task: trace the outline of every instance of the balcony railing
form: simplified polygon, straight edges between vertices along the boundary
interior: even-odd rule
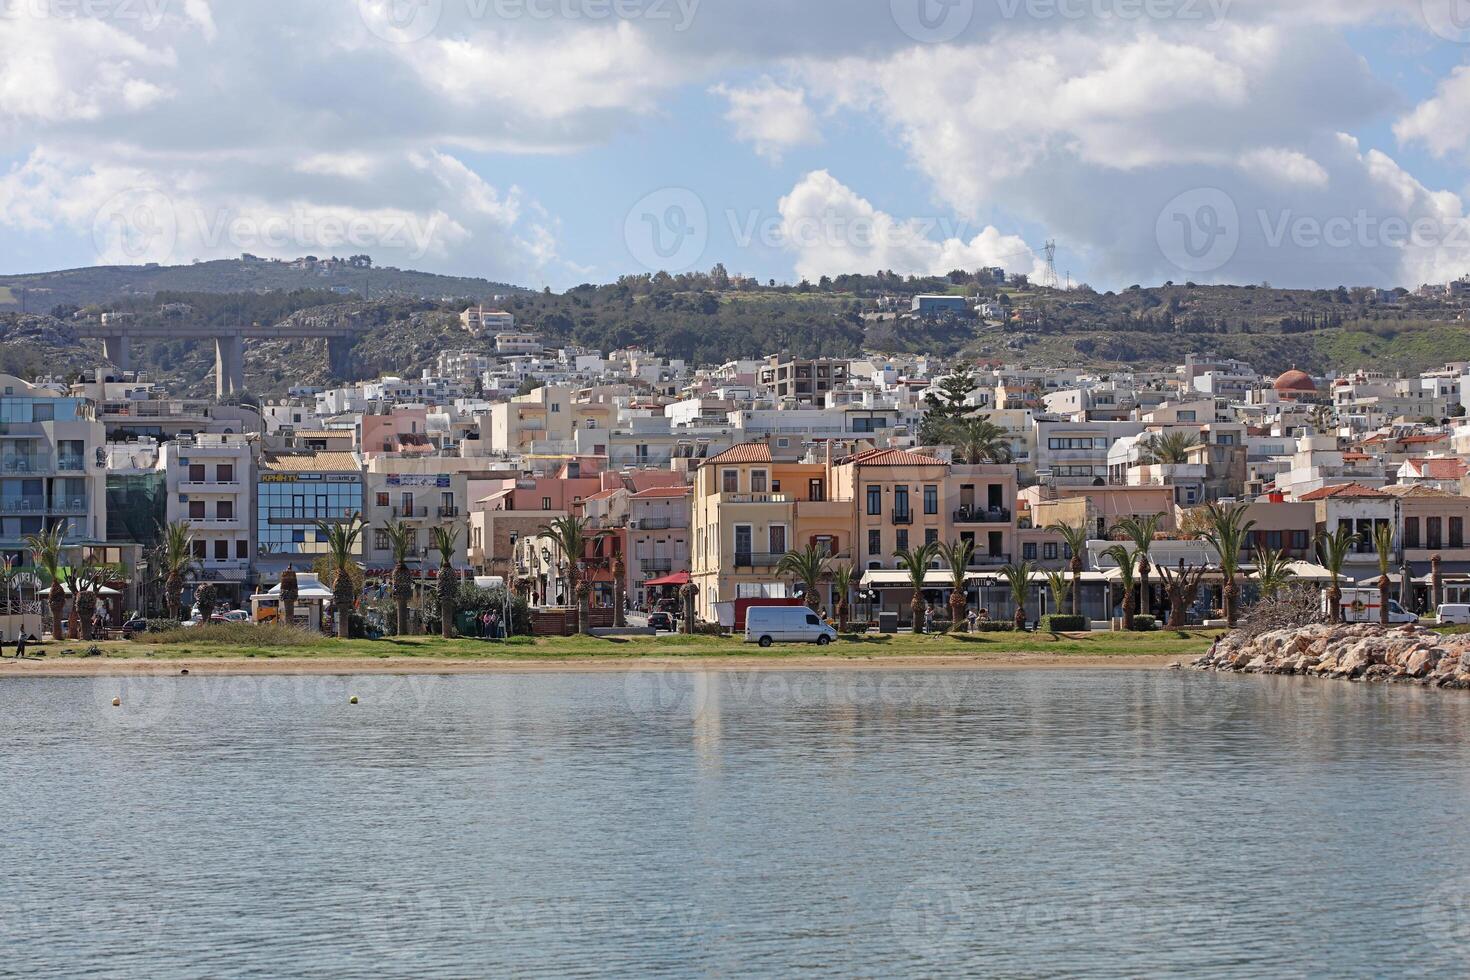
[[[784,553],[762,553],[736,552],[734,559],[734,568],[743,568],[762,569],[775,568],[782,560]]]
[[[671,528],[672,522],[670,518],[642,518],[635,522],[637,525],[638,529],[650,531],[661,530],[666,530]]]
[[[6,498],[0,499],[0,512],[12,514],[27,513],[43,513],[47,510],[44,498],[21,497],[19,498]]]
[[[422,519],[428,516],[428,507],[406,507],[396,506],[392,508],[392,516],[396,519]]]
[[[85,457],[78,455],[63,455],[58,458],[56,469],[59,472],[80,472],[85,471],[86,467]]]
[[[460,512],[458,508],[454,506],[439,506],[437,510],[438,517],[442,519],[456,518],[460,516]]]
[[[644,573],[668,573],[672,571],[673,565],[672,559],[668,558],[656,558],[652,559],[643,559],[639,565]]]
[[[0,457],[0,472],[11,474],[22,474],[50,472],[51,460],[48,455],[40,454],[29,454],[25,455],[11,455]]]
[[[997,568],[1011,563],[1012,558],[1011,554],[973,554],[970,559],[969,568]]]
[[[86,513],[89,507],[86,496],[76,497],[58,496],[53,498],[51,509],[57,513]]]
[[[1012,520],[1012,512],[1007,509],[996,509],[986,510],[978,508],[962,508],[954,513],[954,524],[1009,524]]]
[[[896,525],[912,525],[914,522],[914,512],[911,510],[899,510],[895,509],[892,513],[892,522]]]
[[[792,503],[794,498],[785,494],[759,493],[746,494],[732,493],[726,493],[722,495],[724,502],[734,504],[776,504],[783,505]]]

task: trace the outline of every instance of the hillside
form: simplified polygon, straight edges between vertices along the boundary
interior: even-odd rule
[[[583,285],[561,294],[513,291],[500,303],[550,344],[567,343],[608,350],[637,346],[703,366],[785,350],[800,356],[853,356],[865,350],[880,353],[922,353],[1041,366],[1170,369],[1194,351],[1243,359],[1268,376],[1294,365],[1320,374],[1364,367],[1412,372],[1470,358],[1470,326],[1457,302],[1369,290],[1300,291],[1255,287],[1198,287],[1186,284],[1102,294],[976,282],[963,272],[939,279],[907,279],[889,274],[847,277],[797,286],[772,286],[722,277],[717,270],[709,274],[628,277],[607,285]],[[279,396],[294,384],[322,384],[432,369],[439,352],[452,347],[490,352],[493,340],[474,340],[459,327],[458,314],[466,301],[400,297],[366,300],[344,297],[314,281],[310,289],[221,293],[168,290],[110,301],[104,308],[153,324],[170,317],[208,328],[306,317],[350,324],[362,332],[352,352],[352,379],[331,377],[322,341],[255,342],[246,348],[248,388],[261,397]],[[97,363],[101,344],[77,339],[73,315],[0,313],[0,369],[24,375],[73,372]],[[136,344],[135,366],[179,392],[210,393],[214,351],[209,340]],[[997,304],[1004,314],[987,321],[958,317],[920,320],[892,311],[909,309],[912,294],[950,291]]]
[[[394,297],[484,300],[523,291],[521,287],[479,279],[450,277],[389,267],[371,267],[362,256],[354,259],[292,262],[252,259],[217,260],[182,266],[102,266],[26,275],[0,275],[0,309],[38,313],[61,307],[83,307],[108,304],[120,300],[151,297],[161,292],[208,293],[218,294],[284,292],[315,290],[372,299]]]

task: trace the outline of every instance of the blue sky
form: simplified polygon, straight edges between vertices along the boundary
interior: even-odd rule
[[[1139,0],[1059,0],[1074,16],[1058,17],[1052,0],[685,0],[686,29],[674,27],[662,0],[625,0],[624,16],[586,17],[602,0],[276,0],[226,5],[216,0],[102,0],[85,19],[45,0],[0,0],[0,205],[0,273],[114,262],[369,252],[378,262],[555,288],[647,271],[713,266],[780,281],[881,268],[919,275],[992,264],[1039,274],[1034,248],[1055,238],[1060,271],[1100,288],[1185,279],[1301,286],[1417,284],[1470,273],[1470,231],[1465,226],[1470,75],[1459,75],[1469,49],[1449,15],[1462,0],[1150,0],[1154,17],[1119,16]]]

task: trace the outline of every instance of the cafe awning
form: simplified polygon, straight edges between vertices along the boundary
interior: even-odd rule
[[[659,578],[646,581],[642,584],[646,587],[681,587],[690,584],[690,572],[681,571]]]

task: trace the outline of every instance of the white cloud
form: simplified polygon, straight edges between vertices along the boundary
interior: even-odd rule
[[[899,219],[878,209],[825,170],[807,173],[779,203],[781,243],[795,255],[797,276],[808,279],[854,272],[871,273],[890,270],[905,275],[938,275],[957,269],[973,270],[984,266],[1001,265],[1017,271],[1040,272],[1042,267],[1022,238],[1004,235],[993,227],[985,227],[966,240],[967,230],[943,219]]]
[[[718,85],[711,89],[712,93],[725,99],[729,107],[724,117],[734,128],[737,139],[753,144],[758,154],[777,163],[788,148],[819,143],[821,136],[816,116],[808,106],[803,89],[784,87],[769,78],[763,78],[757,84],[742,88]]]
[[[1465,121],[1470,110],[1470,66],[1461,66],[1454,68],[1449,76],[1441,80],[1433,97],[1422,102],[1394,124],[1395,135],[1402,143],[1420,143],[1436,155],[1443,157],[1455,152],[1470,150],[1470,128],[1466,128]]]

